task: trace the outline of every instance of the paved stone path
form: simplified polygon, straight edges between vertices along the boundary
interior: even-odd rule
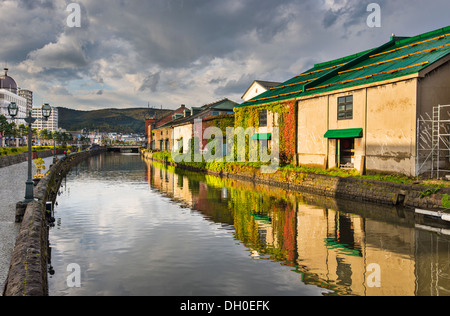
[[[25,184],[27,177],[27,162],[25,162],[3,168],[0,168],[0,296],[2,295],[8,274],[10,262],[16,239],[20,228],[20,224],[15,223],[15,215],[16,203],[24,199],[25,193]],[[47,170],[52,162],[53,157],[49,157],[44,159]],[[36,172],[33,169],[33,174]]]

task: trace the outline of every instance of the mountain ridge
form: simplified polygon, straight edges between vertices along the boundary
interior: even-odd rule
[[[77,110],[64,107],[58,107],[59,127],[68,131],[78,131],[83,129],[94,130],[101,132],[109,132],[130,133],[143,134],[145,131],[145,119],[151,117],[154,113],[157,118],[161,118],[169,114],[172,110],[163,109],[141,108],[125,108],[123,109],[111,108],[87,111],[83,110]]]

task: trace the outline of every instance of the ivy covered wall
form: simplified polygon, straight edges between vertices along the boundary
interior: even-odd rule
[[[278,119],[273,121],[273,127],[279,127],[280,163],[285,164],[296,164],[296,149],[297,121],[296,117],[297,109],[297,104],[295,100],[290,100],[285,102],[279,102],[256,106],[235,108],[235,128],[241,127],[245,129],[249,127],[259,128],[259,114],[261,110],[267,110],[268,112],[277,114]]]

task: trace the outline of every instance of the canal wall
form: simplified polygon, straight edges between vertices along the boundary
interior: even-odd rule
[[[78,163],[90,157],[106,151],[106,149],[97,149],[97,150],[75,153],[61,159],[54,165],[50,169],[46,176],[39,182],[34,191],[35,201],[28,204],[24,213],[19,233],[17,237],[15,246],[12,257],[8,276],[3,295],[6,296],[44,296],[48,295],[47,271],[47,264],[49,257],[49,246],[48,242],[49,224],[50,215],[46,209],[47,202],[54,203],[61,183],[66,174]]]
[[[28,157],[28,153],[24,153],[20,154],[0,157],[0,168],[11,166],[11,165],[21,163],[27,161]],[[53,155],[53,150],[48,150],[44,151],[37,151],[32,153],[38,158],[45,158],[49,157]],[[56,149],[57,155],[64,154],[64,149]]]
[[[366,179],[347,178],[318,174],[303,173],[284,171],[271,174],[262,174],[259,168],[244,168],[235,173],[231,172],[216,172],[176,163],[164,161],[159,161],[176,167],[223,177],[280,187],[285,189],[315,194],[333,198],[339,198],[348,199],[361,202],[368,202],[377,204],[401,206],[414,209],[419,208],[430,210],[441,210],[445,208],[444,202],[450,197],[450,188],[441,188],[429,187],[418,184],[402,184]],[[140,154],[146,159],[153,160],[152,153],[143,151]]]

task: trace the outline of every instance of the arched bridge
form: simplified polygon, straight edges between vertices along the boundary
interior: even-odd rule
[[[108,152],[113,152],[130,153],[139,153],[141,146],[135,145],[131,145],[129,146],[111,146],[107,148]]]

